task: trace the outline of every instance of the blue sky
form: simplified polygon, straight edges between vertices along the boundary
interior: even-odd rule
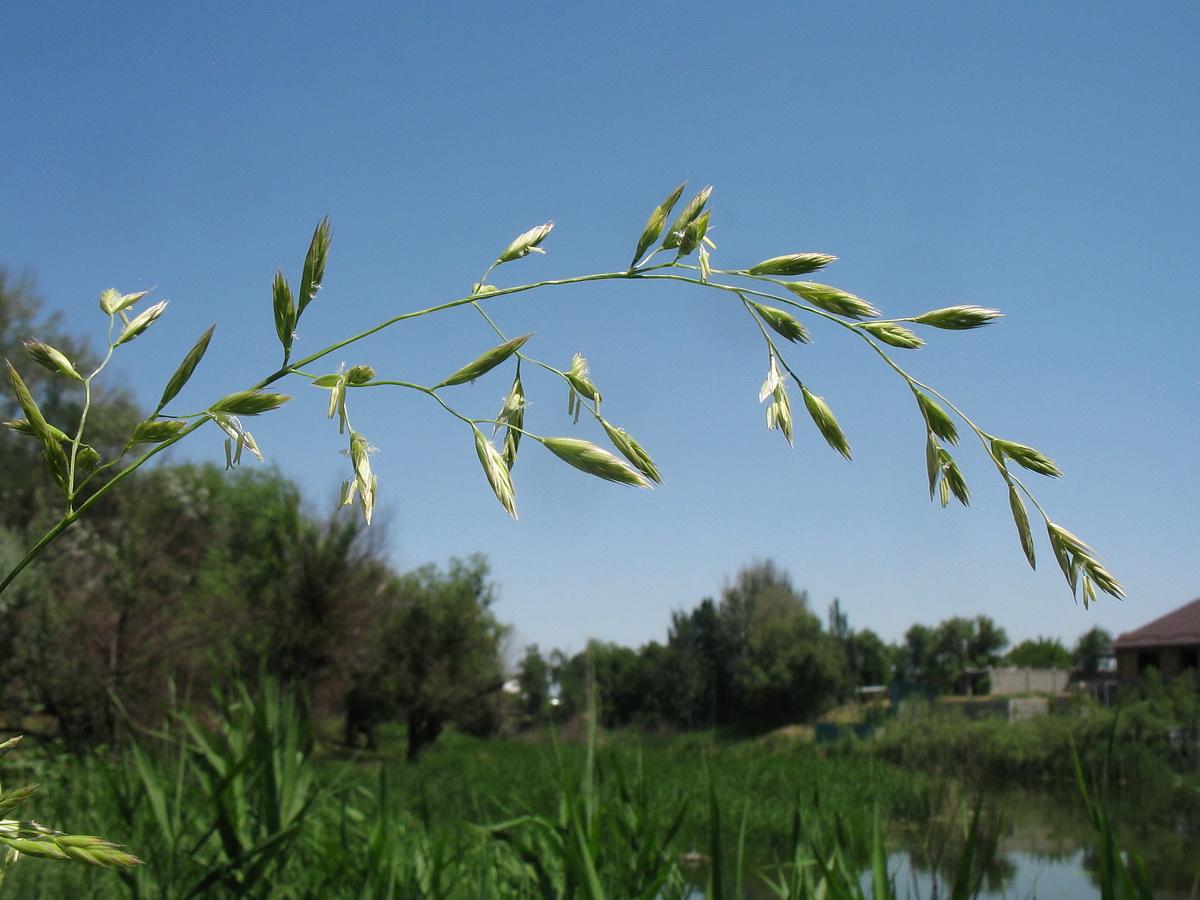
[[[1046,634],[1072,641],[1093,625],[1123,632],[1200,595],[1197,447],[1200,443],[1197,280],[1200,7],[1179,3],[527,3],[0,3],[0,69],[6,137],[0,144],[0,262],[35,271],[48,307],[64,310],[70,330],[102,336],[96,296],[110,286],[171,301],[165,316],[117,358],[116,368],[149,406],[200,332],[219,323],[205,364],[172,409],[187,413],[254,382],[278,365],[269,290],[276,267],[296,283],[311,229],[328,214],[335,232],[324,289],[300,326],[297,353],[307,353],[398,313],[461,297],[516,234],[553,218],[547,252],[499,268],[491,281],[506,285],[624,268],[648,214],[678,182],[712,186],[713,266],[737,269],[777,254],[821,250],[841,259],[816,278],[862,296],[895,317],[968,302],[1007,313],[986,330],[930,333],[930,346],[895,356],[994,434],[1037,447],[1060,463],[1066,478],[1030,484],[1053,518],[1091,543],[1130,594],[1086,610],[1074,602],[1043,542],[1038,572],[1024,564],[1000,481],[969,442],[958,454],[975,496],[970,510],[928,502],[921,420],[903,384],[846,335],[813,323],[815,343],[789,352],[809,386],[831,404],[855,451],[847,464],[798,418],[795,448],[765,429],[757,392],[767,370],[762,341],[744,312],[704,292],[620,281],[509,298],[489,307],[507,334],[538,332],[525,350],[562,368],[581,350],[605,398],[603,412],[651,451],[667,483],[651,492],[594,482],[529,446],[514,471],[521,521],[508,520],[483,479],[468,430],[419,396],[387,388],[352,395],[353,424],[372,440],[390,549],[400,568],[478,551],[489,555],[516,643],[579,650],[590,636],[634,646],[665,636],[671,610],[692,607],[752,559],[770,557],[789,570],[820,613],[837,596],[853,625],[897,641],[911,623],[988,613],[1016,640]],[[316,512],[332,503],[347,464],[320,391],[295,379],[289,408],[252,423],[263,452],[306,489]],[[328,361],[371,364],[385,377],[434,384],[493,343],[483,321],[460,312],[398,328]],[[585,423],[571,426],[561,386],[530,377],[528,425],[540,433],[599,438]],[[494,416],[512,378],[508,369],[456,390],[453,401],[474,417]],[[223,459],[219,432],[202,433],[174,458]]]

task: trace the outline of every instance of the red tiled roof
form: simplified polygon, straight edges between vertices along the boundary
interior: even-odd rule
[[[1113,650],[1153,646],[1171,646],[1200,644],[1200,599],[1196,599],[1174,611],[1135,630],[1121,634],[1114,642]]]

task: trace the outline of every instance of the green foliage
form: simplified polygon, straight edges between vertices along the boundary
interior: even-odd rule
[[[1117,846],[1110,816],[1106,805],[1098,800],[1089,789],[1082,765],[1078,754],[1072,744],[1072,755],[1077,783],[1089,816],[1096,829],[1100,842],[1098,853],[1101,897],[1109,900],[1153,900],[1154,894],[1144,860],[1136,854],[1125,855]]]
[[[905,634],[905,642],[900,652],[900,668],[907,679],[933,684],[945,693],[954,692],[961,676],[969,670],[979,670],[998,664],[1001,658],[1000,652],[1008,643],[1005,633],[990,617],[981,615],[971,619],[953,617],[932,628],[918,624],[911,626]]]
[[[1088,778],[1145,786],[1176,781],[1179,773],[1200,773],[1200,750],[1195,741],[1200,732],[1200,695],[1193,680],[1182,678],[1165,687],[1151,679],[1136,688],[1124,690],[1116,707],[1106,708],[1077,697],[1065,711],[1009,723],[1002,715],[971,720],[955,704],[915,704],[906,701],[900,715],[863,747],[862,751],[916,770],[944,772],[968,778],[1002,781],[1071,783],[1074,773],[1070,747],[1074,744]]]
[[[888,645],[873,631],[866,629],[851,634],[846,640],[845,646],[852,685],[857,687],[888,684],[892,679],[895,665],[894,658],[896,654],[894,648]]]
[[[990,861],[996,838],[1008,830],[996,804],[956,780],[803,746],[772,753],[755,744],[688,739],[631,742],[598,733],[574,745],[485,741],[454,734],[413,765],[322,762],[314,750],[301,709],[287,691],[267,684],[258,694],[230,690],[212,711],[177,712],[170,734],[143,739],[126,755],[65,757],[33,772],[57,800],[56,816],[68,812],[85,823],[116,823],[121,839],[149,848],[146,864],[133,873],[96,879],[70,866],[14,867],[9,876],[15,895],[170,898],[401,898],[664,897],[742,897],[766,889],[768,896],[892,900],[910,894],[894,867],[897,850],[937,884],[936,895],[969,898],[982,886],[1002,890],[1003,862]],[[1117,859],[1128,838],[1118,808],[1102,804],[1111,831],[1110,859]],[[1184,861],[1169,883],[1189,885],[1196,868],[1184,837],[1176,855]],[[1067,794],[1054,807],[1081,827],[1092,814]],[[1178,827],[1181,806],[1165,803]],[[1160,857],[1145,855],[1149,872]]]
[[[541,724],[549,711],[550,695],[550,670],[536,643],[526,647],[525,652],[519,664],[517,678],[520,694],[520,707],[525,725]]]
[[[595,756],[594,710],[583,772],[577,777],[559,760],[560,793],[557,814],[552,817],[530,813],[487,827],[487,833],[509,845],[535,878],[537,892],[542,896],[561,898],[656,900],[676,872],[669,847],[683,820],[685,805],[652,803],[649,786],[639,764],[631,778],[621,766],[613,764],[609,791],[605,791],[604,776]]]
[[[744,568],[723,592],[719,603],[707,598],[690,613],[675,612],[666,645],[651,642],[638,650],[592,641],[584,651],[569,659],[552,655],[552,677],[558,689],[558,714],[565,719],[582,712],[589,685],[596,689],[601,722],[607,727],[624,727],[689,729],[715,727],[755,733],[816,717],[846,692],[850,682],[847,653],[839,640],[822,630],[820,619],[808,609],[807,593],[795,590],[787,574],[767,560]]]
[[[351,714],[373,709],[379,718],[402,717],[408,728],[408,759],[413,760],[438,737],[447,724],[453,721],[465,726],[472,720],[485,730],[492,730],[490,703],[505,682],[499,652],[508,627],[499,624],[490,608],[494,595],[485,558],[476,555],[467,560],[453,559],[445,572],[432,564],[380,585],[378,620],[374,641],[367,637],[352,676],[354,694]]]
[[[4,853],[0,860],[0,885],[12,864],[22,855],[50,860],[74,861],[101,868],[125,868],[138,865],[140,861],[117,845],[93,835],[67,834],[50,829],[31,820],[13,819],[10,815],[34,795],[38,786],[30,786],[7,791],[0,789],[0,846]],[[0,742],[0,756],[4,756],[21,742],[21,737],[16,737]]]
[[[1097,625],[1079,637],[1073,652],[1073,663],[1084,674],[1093,675],[1103,670],[1107,662],[1112,659],[1112,648],[1113,638],[1111,634]]]
[[[310,811],[324,796],[318,785],[312,755],[312,738],[294,695],[268,679],[254,696],[242,686],[229,693],[216,693],[217,722],[185,712],[174,713],[172,727],[156,744],[131,746],[132,766],[115,770],[111,783],[112,799],[125,821],[138,830],[132,838],[154,863],[123,876],[132,896],[183,899],[215,896],[270,897],[275,881],[293,858]]]
[[[297,488],[275,471],[240,471],[229,478],[212,466],[178,466],[143,472],[105,502],[108,516],[71,536],[71,564],[30,569],[11,598],[20,605],[10,619],[20,651],[13,662],[26,694],[16,708],[53,714],[61,736],[74,746],[101,741],[120,743],[122,716],[146,726],[158,720],[167,701],[166,686],[173,680],[186,690],[235,673],[251,679],[263,669],[308,691],[325,675],[338,646],[353,640],[350,626],[360,597],[356,589],[369,575],[369,548],[360,545],[361,525],[348,518],[317,524],[302,514]],[[21,599],[40,582],[45,584],[35,603]]]
[[[1021,642],[1011,649],[1004,657],[1003,661],[1006,665],[1019,667],[1042,668],[1069,670],[1073,663],[1073,656],[1058,639],[1039,636],[1037,639],[1028,639]]]

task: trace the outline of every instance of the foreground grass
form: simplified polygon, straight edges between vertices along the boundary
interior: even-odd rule
[[[24,780],[43,782],[35,815],[81,830],[102,830],[137,852],[147,865],[120,874],[26,859],[13,867],[4,886],[10,896],[128,898],[547,898],[681,900],[696,891],[713,900],[747,897],[746,886],[757,883],[760,896],[892,900],[898,895],[886,871],[886,850],[900,845],[942,880],[941,896],[969,900],[987,877],[1004,820],[991,803],[979,804],[963,781],[924,774],[844,748],[825,749],[789,741],[725,742],[706,737],[646,738],[598,734],[581,743],[478,740],[451,734],[415,765],[402,764],[399,741],[376,756],[343,758],[315,741],[284,693],[270,690],[262,699],[236,693],[225,699],[217,720],[179,716],[170,739],[147,742],[120,755],[25,759]],[[1091,829],[1097,820],[1074,795],[1079,826]],[[1111,871],[1124,864],[1110,830],[1107,844]],[[1137,896],[1142,882],[1112,877],[1111,884],[1123,884]]]
[[[713,853],[710,827],[714,798],[729,836],[721,852],[731,870],[738,865],[737,843],[744,847],[742,865],[749,868],[794,855],[794,815],[840,819],[843,834],[864,836],[846,844],[850,859],[866,859],[873,807],[879,805],[885,817],[898,818],[930,801],[918,782],[892,767],[859,760],[837,761],[814,754],[752,755],[745,746],[686,741],[618,742],[599,748],[591,762],[587,746],[477,740],[453,735],[416,765],[384,760],[313,763],[310,782],[287,799],[288,784],[234,765],[206,776],[168,759],[139,762],[130,758],[68,757],[38,762],[40,816],[78,828],[105,829],[148,861],[140,870],[122,875],[24,861],[13,869],[6,886],[12,896],[165,897],[526,896],[538,873],[519,845],[519,831],[552,832],[562,820],[569,840],[575,803],[590,798],[597,859],[606,855],[605,846],[623,848],[607,868],[616,873],[647,848],[653,865],[681,883],[705,881]],[[389,894],[378,882],[393,878],[401,889]],[[547,846],[543,855],[565,859],[565,850]],[[690,868],[676,866],[680,858],[699,861]]]
[[[768,867],[768,861],[796,862],[801,819],[811,838],[828,833],[847,874],[869,864],[874,811],[893,821],[931,802],[929,785],[891,766],[867,760],[831,759],[817,752],[761,753],[752,746],[702,738],[638,739],[616,736],[573,745],[546,740],[484,741],[451,734],[415,766],[384,757],[341,759],[312,752],[315,745],[281,698],[259,702],[243,697],[226,702],[224,726],[211,730],[184,716],[174,742],[150,743],[117,756],[26,758],[24,777],[42,782],[37,815],[84,829],[103,827],[147,862],[126,873],[88,871],[79,867],[21,860],[3,885],[12,897],[280,897],[464,897],[683,897],[707,885],[716,897]]]

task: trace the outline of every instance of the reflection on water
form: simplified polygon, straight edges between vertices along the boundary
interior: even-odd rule
[[[989,871],[979,898],[994,900],[1097,900],[1101,893],[1086,868],[1084,851],[1077,850],[1069,854],[1049,856],[1038,853],[1019,851],[997,854],[996,872]],[[889,872],[894,874],[897,900],[936,900],[949,894],[949,886],[940,878],[935,886],[934,877],[927,871],[912,871],[908,853],[893,853],[889,859]]]
[[[1078,849],[1068,853],[1050,855],[1025,851],[999,852],[984,880],[979,900],[1099,900],[1100,892],[1088,852]],[[944,900],[950,895],[950,883],[944,878],[919,867],[914,870],[907,852],[894,852],[888,858],[888,870],[893,879],[896,900]],[[776,896],[765,884],[752,883],[745,886],[741,900],[767,900]],[[1158,898],[1183,898],[1190,895],[1169,890],[1155,893]],[[870,875],[867,871],[863,876],[864,896],[870,897]],[[689,895],[688,900],[704,900],[704,890],[698,889]]]
[[[985,878],[979,900],[1099,900],[1100,890],[1086,867],[1085,851],[1076,850],[1068,854],[1051,856],[1023,851],[998,854],[996,869]],[[920,868],[914,870],[907,852],[895,852],[888,857],[888,870],[894,880],[896,900],[944,900],[950,895],[950,885],[945,879]],[[741,900],[767,900],[775,897],[770,888],[762,884],[747,884]],[[869,872],[863,874],[864,897],[871,897]],[[704,900],[704,890],[695,890],[687,900]]]

